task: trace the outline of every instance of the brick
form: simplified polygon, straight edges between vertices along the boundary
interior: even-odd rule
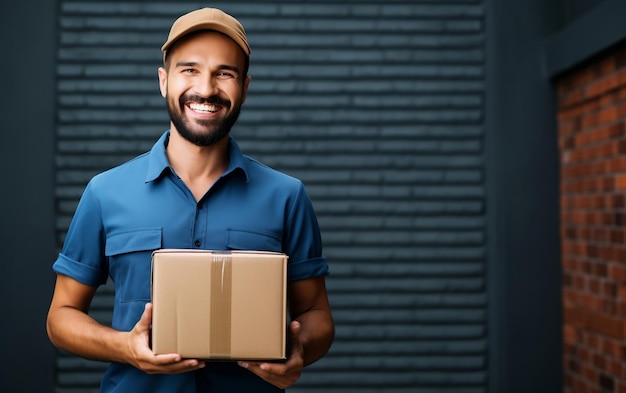
[[[602,306],[602,307],[599,311],[612,315],[620,316],[618,314],[618,310],[619,308],[617,302],[611,299],[605,298],[601,298]]]
[[[597,368],[601,370],[607,369],[606,368],[606,360],[603,356],[596,352],[593,356],[592,360],[592,364]]]
[[[621,378],[622,370],[623,367],[620,361],[615,360],[614,358],[610,358],[607,362],[607,366],[605,369],[609,374],[615,376],[617,381]]]
[[[619,190],[626,190],[626,174],[620,174],[615,177],[615,188]]]
[[[606,300],[609,301],[613,304],[613,299],[617,298],[618,290],[618,285],[614,282],[609,282],[603,281],[602,286],[603,288],[602,292],[605,296],[610,298]],[[611,311],[611,313],[615,313],[616,309],[617,308],[613,307],[613,311]]]
[[[587,380],[596,380],[598,377],[598,371],[590,364],[584,364],[582,365],[581,366],[581,373],[583,377]],[[587,386],[585,389],[586,392],[590,392],[591,393],[590,387]]]
[[[586,86],[585,90],[584,95],[587,98],[593,97],[608,93],[613,90],[617,89],[618,87],[626,85],[626,69],[622,69],[615,72],[611,72],[614,70],[614,66],[609,72],[603,73],[604,77],[600,78],[600,79],[590,83]]]
[[[562,290],[563,296],[563,301],[571,305],[572,304],[576,304],[580,301],[578,301],[579,293],[577,290],[573,289],[569,289],[573,286],[569,285],[569,288],[565,286]]]
[[[587,327],[589,324],[589,313],[588,309],[576,306],[565,306],[563,315],[563,319],[566,324],[577,327]]]
[[[573,141],[572,137],[576,132],[580,130],[580,126],[579,122],[571,121],[560,121],[558,125],[558,132],[560,137],[563,138],[567,137],[571,140],[572,144],[571,145],[567,144],[564,146],[573,147]]]
[[[618,298],[621,300],[626,301],[626,285],[620,285],[619,289],[618,290]]]
[[[583,88],[578,88],[580,89],[571,90],[564,93],[559,96],[558,107],[559,111],[564,111],[575,107],[586,100],[585,92]]]
[[[603,315],[599,315],[595,314],[597,315],[592,319],[591,329],[596,331],[607,336],[619,339],[624,339],[626,336],[626,332],[624,329],[624,320],[620,318],[611,316]]]
[[[601,259],[596,259],[591,262],[592,265],[591,274],[595,279],[599,280],[600,286],[604,287],[607,282],[606,278],[607,274],[607,269],[606,262]]]
[[[608,277],[613,280],[620,281],[626,281],[626,268],[623,264],[615,263],[610,263],[608,266]],[[626,295],[626,292],[623,294]],[[626,300],[626,296],[624,299]]]
[[[620,340],[606,339],[603,341],[603,345],[602,349],[604,353],[608,355],[612,358],[617,358],[618,360],[621,354],[621,349]]]
[[[568,108],[562,111],[559,111],[557,115],[557,119],[559,123],[573,122],[574,123],[573,127],[576,129],[580,129],[582,126],[582,120],[584,113],[585,115],[586,110],[585,108],[576,106],[577,107]]]
[[[572,326],[566,324],[565,326],[564,324],[563,330],[564,342],[570,345],[576,344],[578,341],[578,336],[575,328]]]
[[[624,157],[618,157],[612,158],[609,162],[609,170],[613,172],[617,172],[626,170],[626,156],[622,156]]]
[[[620,194],[615,194],[617,195],[610,195],[606,196],[606,207],[611,209],[622,208],[626,206],[626,199],[624,195]],[[618,190],[621,188],[616,186]]]

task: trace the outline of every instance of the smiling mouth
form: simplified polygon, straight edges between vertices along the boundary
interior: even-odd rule
[[[213,113],[218,112],[221,108],[221,106],[212,104],[200,103],[190,103],[188,106],[190,109],[196,112],[203,113]]]

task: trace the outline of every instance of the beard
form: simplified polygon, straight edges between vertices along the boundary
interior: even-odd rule
[[[231,112],[224,117],[218,119],[204,120],[197,120],[195,125],[203,128],[203,132],[193,131],[191,121],[184,116],[184,107],[186,102],[192,102],[221,105],[223,108],[231,109],[231,102],[216,96],[205,98],[193,95],[184,95],[179,98],[177,103],[173,100],[166,99],[170,120],[180,135],[188,141],[198,146],[210,146],[218,142],[228,135],[232,127],[237,121],[241,108],[240,104],[232,108]]]

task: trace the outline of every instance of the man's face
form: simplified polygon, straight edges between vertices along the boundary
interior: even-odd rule
[[[166,99],[173,131],[177,131],[183,138],[198,146],[209,146],[223,139],[236,121],[246,96],[250,78],[243,75],[246,60],[245,55],[238,45],[226,36],[216,32],[200,32],[181,39],[168,53],[168,69],[159,68],[159,77],[161,93]]]

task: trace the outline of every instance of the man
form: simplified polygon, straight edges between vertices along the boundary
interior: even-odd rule
[[[163,46],[164,64],[158,71],[161,94],[166,99],[171,125],[150,151],[118,167],[95,176],[86,187],[71,224],[62,250],[53,266],[57,279],[47,321],[48,336],[57,347],[87,358],[112,362],[102,379],[101,392],[279,392],[295,383],[304,367],[324,356],[333,341],[334,328],[325,287],[328,265],[321,253],[321,238],[312,205],[300,181],[271,169],[242,154],[229,132],[246,98],[250,78],[247,74],[250,51],[244,29],[237,20],[219,10],[204,8],[181,16],[172,26],[168,39]],[[151,253],[158,248],[233,249],[277,251],[288,254],[288,306],[291,320],[288,330],[288,358],[286,362],[211,362],[198,359],[183,359],[177,354],[154,355],[149,346],[152,306],[150,302],[150,275]],[[96,289],[111,276],[116,288],[112,327],[103,326],[87,314]]]

